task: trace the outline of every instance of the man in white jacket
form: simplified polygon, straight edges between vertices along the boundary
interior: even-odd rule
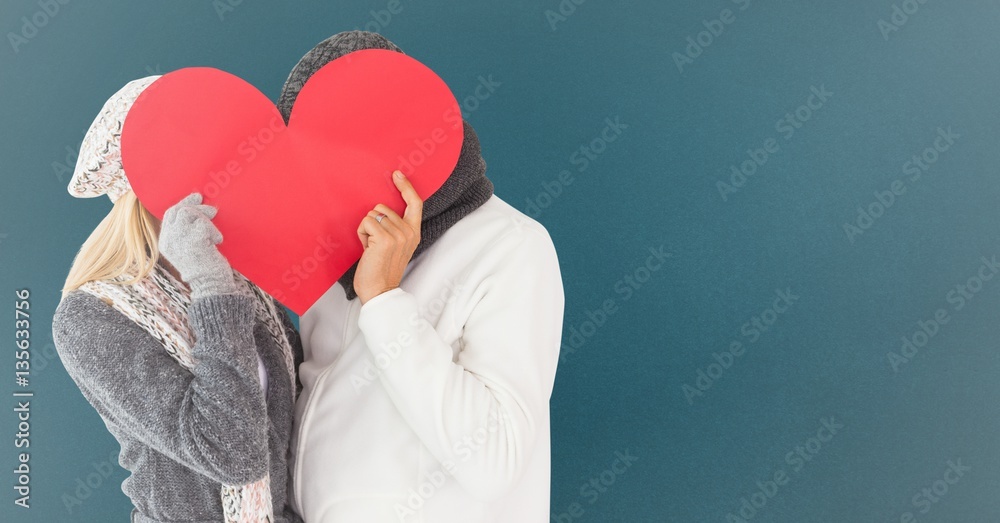
[[[361,261],[302,316],[300,324],[306,361],[298,368],[303,389],[296,407],[296,427],[292,443],[292,503],[307,522],[543,522],[549,519],[550,466],[549,405],[560,347],[564,300],[558,260],[550,236],[542,226],[493,195],[474,130],[464,121],[465,136],[458,165],[443,186],[423,203],[397,179],[409,207],[402,218],[380,204],[361,224],[358,235],[366,249]],[[290,75],[278,104],[287,121],[295,97],[309,75],[331,60],[360,48],[400,49],[378,34],[353,31],[335,35],[307,53]]]

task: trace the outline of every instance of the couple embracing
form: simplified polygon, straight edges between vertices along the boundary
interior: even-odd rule
[[[121,167],[120,132],[129,107],[156,76],[132,81],[107,101],[85,137],[69,189],[76,197],[108,196],[115,204],[74,258],[53,323],[54,342],[66,370],[121,445],[119,463],[131,473],[121,486],[134,505],[132,522],[539,522],[548,520],[550,478],[549,403],[558,358],[564,302],[557,256],[547,230],[494,195],[474,129],[464,121],[464,140],[457,166],[439,190],[422,202],[403,172],[392,177],[407,205],[403,216],[380,203],[355,227],[364,251],[359,261],[300,318],[300,332],[274,299],[233,269],[216,247],[224,239],[212,222],[217,210],[195,193],[174,204],[159,221],[136,198]],[[403,51],[378,34],[351,30],[322,41],[299,61],[286,82],[277,106],[287,122],[297,94],[311,74],[330,61],[356,50],[375,48]]]

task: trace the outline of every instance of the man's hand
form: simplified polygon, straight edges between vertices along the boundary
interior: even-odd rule
[[[423,202],[410,182],[398,169],[393,175],[393,180],[407,205],[402,218],[385,204],[378,204],[362,221],[357,231],[364,250],[355,273],[354,282],[355,290],[362,304],[384,292],[397,288],[402,278],[404,271],[420,241],[420,231]]]

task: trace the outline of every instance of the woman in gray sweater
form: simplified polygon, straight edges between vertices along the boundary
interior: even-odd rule
[[[113,209],[89,237],[75,259],[53,320],[54,343],[67,371],[121,445],[119,463],[132,474],[121,485],[134,504],[132,522],[297,522],[302,520],[289,506],[287,458],[298,382],[295,371],[302,358],[301,342],[286,313],[275,301],[232,269],[216,247],[222,238],[212,222],[216,209],[202,204],[200,195],[194,193],[166,211],[162,223],[139,204],[120,166],[120,133],[126,112],[140,92],[157,78],[149,77],[131,82],[110,98],[86,135],[69,191],[75,196],[88,197],[107,194],[114,203]]]

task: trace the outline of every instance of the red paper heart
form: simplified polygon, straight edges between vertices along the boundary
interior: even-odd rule
[[[170,72],[153,82],[134,103],[125,120],[121,138],[123,166],[135,195],[152,214],[162,219],[165,210],[193,191],[203,193],[205,202],[219,208],[214,222],[225,237],[219,248],[234,268],[295,312],[302,315],[363,254],[356,231],[364,215],[380,202],[402,215],[405,205],[391,178],[393,170],[403,170],[424,200],[440,187],[456,166],[464,135],[459,105],[443,80],[417,60],[395,51],[371,49],[352,52],[327,64],[314,73],[300,91],[286,127],[278,110],[265,95],[238,77],[213,68],[187,68]]]

